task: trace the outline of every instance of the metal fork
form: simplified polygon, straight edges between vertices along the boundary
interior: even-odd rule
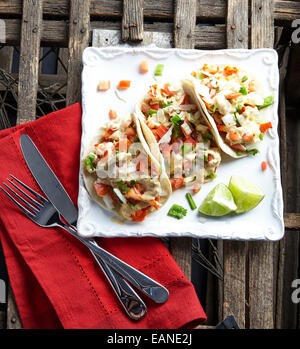
[[[37,200],[34,199],[25,192],[9,179],[6,180],[25,197],[20,196],[18,193],[5,183],[2,184],[9,190],[0,187],[9,198],[23,211],[26,216],[39,225],[43,227],[60,227],[67,231],[90,249],[95,255],[100,257],[101,262],[105,262],[119,274],[125,278],[145,294],[157,303],[164,303],[168,298],[168,290],[158,283],[146,275],[137,270],[100,247],[93,239],[85,239],[79,236],[75,227],[65,224],[61,219],[59,214],[51,203],[45,198],[33,190],[15,177],[11,175],[10,176],[35,197]],[[11,195],[8,191],[15,195],[23,204],[23,205]],[[146,307],[142,310],[146,311]]]

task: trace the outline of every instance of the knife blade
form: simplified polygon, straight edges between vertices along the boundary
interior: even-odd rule
[[[60,212],[67,222],[72,225],[76,226],[78,214],[77,210],[74,205],[71,199],[62,185],[55,174],[49,166],[33,142],[28,135],[24,134],[20,136],[20,145],[26,162],[32,174],[42,190],[46,195],[55,208]]]
[[[62,185],[50,167],[28,135],[24,134],[20,136],[20,146],[27,165],[39,186],[44,193],[55,208],[72,227],[75,233],[78,214],[78,212],[71,199]],[[147,311],[146,305],[126,281],[123,277],[113,270],[98,256],[91,250],[92,254],[103,271],[118,297],[125,310],[130,317],[135,320],[139,320],[145,316]]]

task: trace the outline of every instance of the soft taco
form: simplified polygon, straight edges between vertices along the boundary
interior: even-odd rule
[[[262,85],[248,73],[239,68],[226,65],[212,65],[204,64],[201,69],[192,72],[192,77],[190,82],[194,88],[201,107],[204,112],[208,122],[212,126],[212,131],[219,146],[225,153],[235,158],[244,157],[251,153],[254,154],[258,151],[257,146],[263,139],[264,133],[272,126],[271,122],[267,121],[263,109],[273,104],[273,96],[265,96]]]
[[[136,106],[136,112],[140,119],[141,126],[147,143],[152,145],[151,151],[158,161],[163,157],[166,171],[169,176],[173,189],[177,189],[183,186],[187,186],[192,189],[195,193],[199,191],[202,184],[215,178],[215,172],[221,161],[220,152],[218,147],[215,142],[209,126],[203,117],[202,112],[197,105],[198,102],[193,89],[189,83],[188,84],[179,82],[154,84],[150,87],[148,92]]]
[[[170,183],[160,164],[152,155],[142,133],[139,122],[135,114],[134,114],[109,122],[98,130],[97,134],[91,143],[87,148],[83,157],[82,163],[84,184],[91,197],[104,208],[119,215],[122,219],[130,221],[139,222],[143,221],[150,213],[159,209],[168,199],[172,191]]]

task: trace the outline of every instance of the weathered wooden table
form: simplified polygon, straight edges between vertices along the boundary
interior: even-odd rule
[[[120,41],[147,44],[154,40],[156,45],[203,49],[272,47],[278,40],[283,29],[291,26],[291,21],[300,17],[300,1],[256,0],[161,0],[157,1],[149,0],[43,0],[18,0],[0,1],[0,17],[4,21],[6,30],[4,47],[0,51],[0,68],[4,69],[15,80],[11,92],[17,99],[17,125],[35,119],[37,111],[41,114],[41,99],[56,96],[56,102],[47,103],[52,111],[63,104],[69,105],[80,100],[81,55],[84,48],[92,44],[92,31],[98,29],[93,38],[93,44],[97,46],[110,45],[118,45]],[[222,259],[223,279],[218,281],[208,274],[207,281],[207,294],[205,308],[208,315],[208,325],[214,325],[232,313],[241,328],[275,328],[300,326],[299,307],[290,301],[291,286],[290,281],[297,278],[300,221],[299,214],[285,212],[286,236],[279,242],[253,242],[217,241],[218,249]],[[288,152],[286,112],[284,84],[282,84],[280,98],[280,126],[282,182],[285,195],[285,203],[299,193],[299,184],[290,173]],[[192,239],[188,238],[171,238],[170,243],[171,252],[187,276],[191,278]],[[40,60],[44,55],[42,47],[51,47],[58,57],[57,74],[44,74]],[[22,328],[11,290],[8,297],[8,307],[7,316],[0,326],[8,328]],[[12,71],[14,46],[19,46],[19,64],[18,73]],[[283,57],[281,73],[281,84],[284,80],[287,65],[288,51]],[[294,194],[289,191],[288,178],[293,180]],[[299,212],[299,200],[294,206],[286,205]],[[296,160],[291,169],[299,168],[299,160]],[[290,263],[289,253],[292,253],[294,264]],[[4,89],[0,80],[0,90],[3,96]]]

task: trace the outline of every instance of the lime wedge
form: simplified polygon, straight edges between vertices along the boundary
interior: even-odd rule
[[[241,213],[249,211],[255,207],[261,202],[265,195],[259,187],[250,181],[244,178],[237,176],[232,176],[229,184],[229,188],[234,198],[235,204],[236,202],[237,208],[236,213]]]
[[[220,183],[212,189],[204,200],[202,204],[199,209],[199,212],[206,215],[213,216],[217,217],[226,215],[233,211],[235,211],[237,207],[236,206],[232,195],[230,191],[226,185]]]

